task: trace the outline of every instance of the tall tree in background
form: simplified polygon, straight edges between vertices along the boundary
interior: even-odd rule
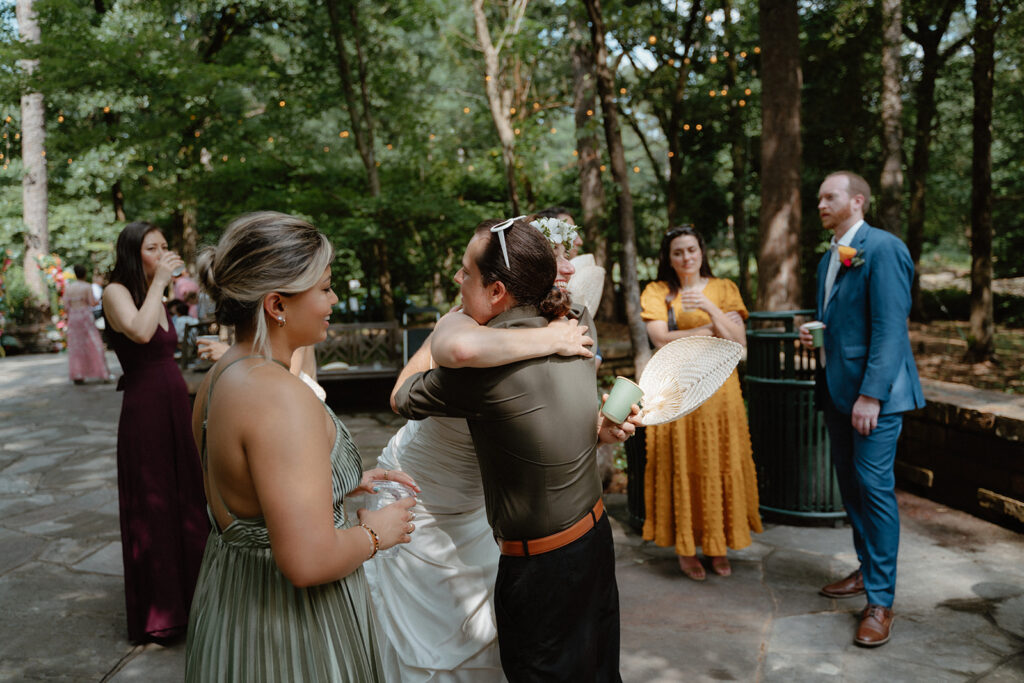
[[[931,147],[936,109],[935,91],[938,74],[947,60],[970,39],[969,32],[940,51],[940,46],[955,11],[962,6],[962,0],[943,0],[937,3],[926,0],[914,0],[907,5],[908,22],[904,23],[902,32],[921,47],[920,62],[920,76],[915,88],[916,117],[914,131],[914,145],[909,175],[910,197],[906,242],[915,267],[911,293],[912,298],[911,319],[920,320],[923,316],[918,268],[923,247],[926,200],[926,186],[929,172]]]
[[[747,140],[744,129],[743,106],[736,100],[731,100],[726,120],[727,137],[730,141],[730,155],[732,164],[731,193],[731,211],[732,227],[738,265],[738,286],[741,297],[745,302],[750,302],[749,247],[747,237],[747,219],[745,207],[746,169],[746,148]],[[732,0],[725,0],[722,5],[724,17],[724,39],[727,50],[727,73],[724,85],[730,92],[736,87],[739,68],[737,57],[739,50],[732,20]]]
[[[971,241],[970,337],[966,357],[975,363],[991,360],[995,355],[992,283],[992,251],[993,231],[992,208],[993,189],[992,184],[992,120],[994,73],[994,47],[997,24],[991,0],[975,0],[976,13],[973,43],[974,59],[972,78],[974,99],[972,121],[972,142]]]
[[[878,218],[881,227],[897,235],[902,235],[901,213],[903,189],[903,154],[901,79],[902,0],[881,0],[883,45],[882,50],[882,84],[881,105],[883,166],[879,185],[880,191]]]
[[[576,16],[575,5],[571,5],[569,29],[572,48],[571,58],[573,73],[573,103],[576,133],[577,167],[579,174],[580,198],[582,212],[581,223],[589,252],[593,253],[597,265],[605,268],[605,284],[600,305],[592,314],[610,321],[614,316],[614,286],[607,239],[601,229],[605,214],[605,192],[601,177],[601,151],[596,128],[596,89],[592,48],[580,29],[580,23],[585,20]]]
[[[349,114],[357,147],[366,175],[368,190],[372,198],[377,198],[382,194],[375,153],[375,128],[371,105],[366,60],[362,45],[357,0],[343,0],[347,10],[347,22],[354,44],[359,87],[359,97],[355,92],[352,70],[342,28],[341,12],[337,0],[326,0],[330,30],[335,50],[335,67],[339,77],[346,108]],[[381,295],[381,315],[386,320],[393,320],[396,316],[393,287],[389,263],[388,241],[385,235],[378,235],[371,243]]]
[[[618,120],[614,75],[609,67],[604,24],[600,0],[584,0],[590,22],[591,39],[593,46],[594,71],[597,79],[597,86],[602,108],[603,125],[610,158],[612,175],[619,188],[618,202],[622,250],[621,275],[626,311],[634,357],[635,376],[639,377],[650,356],[646,327],[641,317],[640,296],[637,267],[636,229],[633,200],[630,188],[620,127]]]
[[[48,184],[45,143],[45,114],[43,94],[29,89],[21,96],[21,141],[24,172],[22,180],[23,218],[26,228],[25,235],[24,274],[25,282],[34,300],[27,308],[32,310],[32,322],[45,322],[49,316],[49,302],[37,258],[49,253],[48,216]],[[40,41],[40,30],[32,0],[17,0],[16,15],[21,40],[30,45],[38,45]],[[38,59],[24,59],[18,64],[29,79],[40,65]]]
[[[513,0],[508,3],[508,13],[497,41],[492,40],[484,7],[484,0],[473,0],[474,25],[480,50],[483,54],[485,67],[485,89],[492,118],[500,140],[512,215],[520,215],[520,203],[516,179],[515,135],[511,122],[511,114],[513,91],[504,81],[504,70],[501,66],[501,53],[507,43],[519,33],[529,0]]]
[[[801,142],[800,131],[800,103],[802,76],[799,54],[799,27],[796,0],[760,0],[760,27],[762,39],[762,142],[760,239],[761,243],[757,261],[759,277],[757,305],[760,310],[783,310],[799,308],[801,302],[800,279],[800,234],[801,228],[800,173]]]

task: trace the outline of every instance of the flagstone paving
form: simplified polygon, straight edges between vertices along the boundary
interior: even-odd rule
[[[866,651],[851,644],[861,599],[837,601],[817,595],[818,587],[854,568],[849,528],[795,526],[770,521],[751,547],[730,553],[734,574],[697,583],[680,576],[672,551],[648,545],[625,526],[626,500],[620,495],[606,497],[613,522],[622,618],[621,666],[623,681],[983,681],[987,683],[1024,680],[1024,536],[901,492],[901,547],[894,633],[889,645]],[[115,434],[122,396],[107,384],[72,385],[67,379],[65,355],[0,358],[0,681],[181,681],[185,646],[133,646],[126,639],[116,481]],[[387,412],[342,415],[368,463],[403,422]]]

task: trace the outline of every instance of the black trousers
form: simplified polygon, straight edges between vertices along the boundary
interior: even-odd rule
[[[569,545],[554,551],[529,557],[504,556],[500,558],[495,590],[495,605],[500,655],[503,671],[510,682],[619,682],[619,617],[618,594],[614,570],[614,549],[609,521],[606,513],[589,532]]]

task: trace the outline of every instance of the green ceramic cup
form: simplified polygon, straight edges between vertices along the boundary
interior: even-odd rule
[[[822,347],[824,342],[824,323],[817,321],[813,321],[805,324],[802,326],[812,335],[813,341],[813,347],[818,348]]]
[[[633,404],[638,404],[643,396],[643,390],[636,384],[626,377],[618,376],[601,410],[602,414],[615,423],[620,425],[629,417]]]

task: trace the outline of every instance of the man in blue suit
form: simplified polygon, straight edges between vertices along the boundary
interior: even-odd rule
[[[832,457],[861,567],[847,577],[822,588],[821,593],[831,598],[850,598],[866,593],[867,605],[862,613],[854,643],[867,647],[881,646],[890,638],[900,525],[895,494],[894,460],[905,411],[923,407],[924,400],[909,339],[907,321],[914,264],[906,247],[896,236],[865,224],[863,217],[870,200],[870,186],[861,176],[843,170],[829,175],[820,186],[818,208],[823,227],[834,232],[830,249],[822,258],[817,271],[817,319],[824,323],[824,344],[816,377],[816,397],[824,412],[830,439]],[[812,346],[812,335],[802,327],[799,338],[806,347]]]

